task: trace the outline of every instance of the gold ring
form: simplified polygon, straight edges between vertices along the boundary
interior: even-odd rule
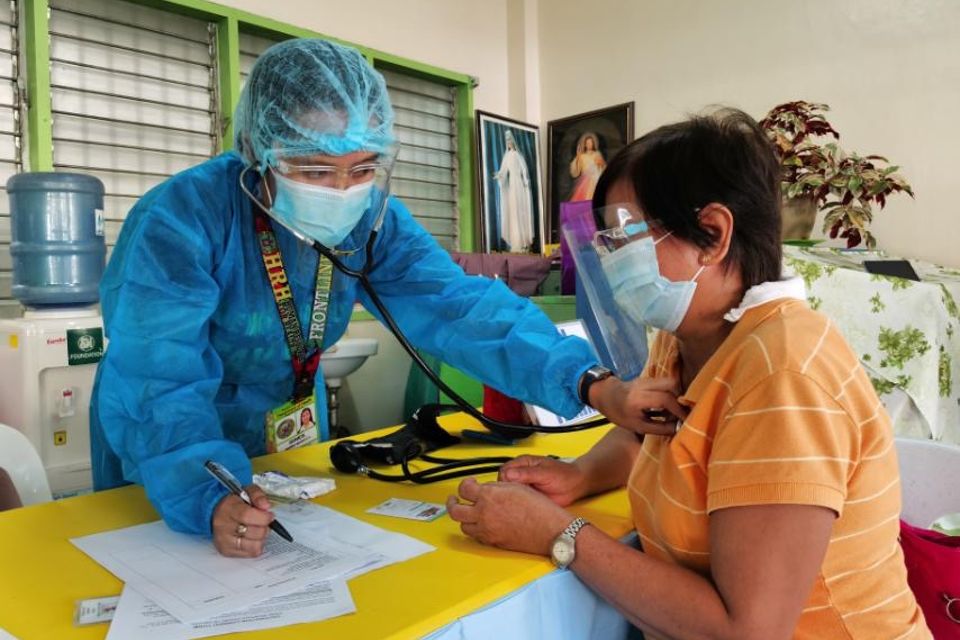
[[[236,532],[236,536],[241,538],[244,537],[248,529],[246,525],[241,523],[237,525]]]
[[[239,536],[236,536],[236,547],[237,551],[242,551],[242,542],[243,538]]]

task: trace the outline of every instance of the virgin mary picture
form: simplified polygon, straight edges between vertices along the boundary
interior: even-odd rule
[[[478,173],[480,192],[480,221],[482,248],[485,252],[542,253],[542,214],[541,175],[539,157],[539,130],[532,125],[477,111]]]
[[[525,160],[518,151],[513,133],[508,129],[504,135],[506,149],[501,160],[499,171],[495,175],[498,186],[498,205],[501,221],[501,241],[506,244],[506,250],[518,253],[527,253],[533,241],[532,213],[533,209],[529,171]]]

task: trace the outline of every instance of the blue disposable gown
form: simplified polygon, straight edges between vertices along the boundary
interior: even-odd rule
[[[129,213],[101,284],[101,302],[109,345],[97,374],[91,409],[91,441],[95,488],[103,489],[131,482],[141,483],[164,520],[175,530],[210,534],[212,510],[226,492],[203,470],[202,462],[212,458],[227,466],[245,485],[251,481],[250,457],[265,453],[264,413],[289,399],[294,384],[289,353],[256,241],[251,200],[238,188],[243,163],[235,153],[226,153],[169,179],[145,195]],[[582,372],[596,361],[586,341],[559,336],[550,321],[528,300],[516,296],[500,281],[465,275],[398,199],[392,199],[374,249],[374,265],[369,278],[411,343],[504,392],[570,417],[581,409],[575,388]],[[302,327],[306,332],[313,300],[317,254],[278,225],[274,226]],[[378,315],[356,280],[335,270],[324,345],[331,346],[343,335],[356,300]],[[373,220],[370,212],[340,248],[364,246]],[[322,435],[328,437],[322,371],[315,382]],[[349,267],[361,269],[363,250],[345,259]],[[256,174],[245,174],[249,188],[256,189]]]

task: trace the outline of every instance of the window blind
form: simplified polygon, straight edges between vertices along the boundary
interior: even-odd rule
[[[18,7],[16,1],[0,2],[0,193],[0,260],[0,317],[12,317],[19,314],[19,304],[11,298],[12,275],[12,261],[10,252],[11,232],[9,200],[4,188],[9,177],[22,170],[21,99],[18,83],[20,77],[18,29]]]
[[[109,252],[115,243],[126,214],[141,195],[171,175],[211,157],[218,150],[216,90],[215,35],[213,27],[204,21],[118,0],[50,0],[51,83],[53,160],[55,170],[85,173],[99,178],[105,184],[105,233]]]
[[[448,250],[456,250],[459,244],[458,167],[455,93],[453,88],[436,82],[403,74],[392,70],[382,69],[396,116],[396,131],[401,147],[393,179],[392,191],[406,203],[414,217]]]
[[[271,46],[279,41],[240,31],[238,44],[241,82],[241,86],[245,85],[246,81],[253,66],[258,57]]]

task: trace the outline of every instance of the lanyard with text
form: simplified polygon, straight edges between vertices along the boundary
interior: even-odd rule
[[[315,292],[308,337],[305,342],[291,291],[275,234],[266,216],[260,211],[254,215],[259,248],[283,328],[285,338],[290,352],[294,376],[293,400],[297,400],[312,395],[315,375],[319,366],[327,317],[333,270],[330,260],[324,256],[320,257],[317,268]]]

